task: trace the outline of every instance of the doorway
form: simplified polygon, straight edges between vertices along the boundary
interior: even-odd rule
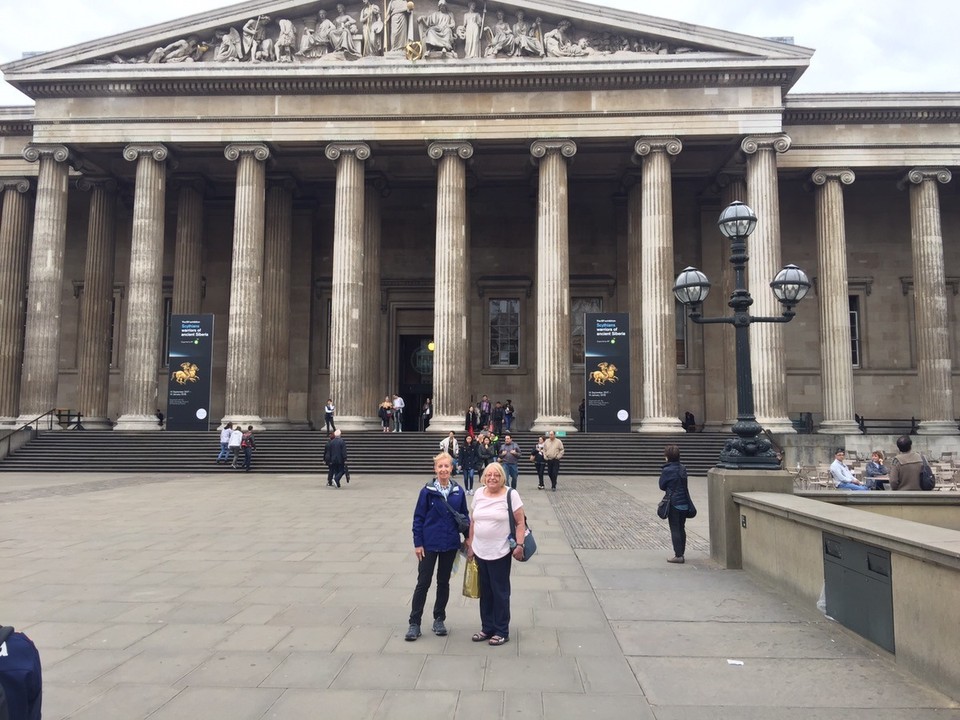
[[[427,398],[432,398],[433,362],[433,354],[429,347],[432,340],[432,335],[415,334],[407,335],[401,334],[399,338],[398,375],[398,392],[405,402],[402,427],[404,432],[424,431],[421,415],[423,406]]]

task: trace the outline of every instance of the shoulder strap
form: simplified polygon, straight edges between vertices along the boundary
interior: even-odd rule
[[[508,487],[506,500],[508,509],[508,516],[510,527],[510,537],[516,538],[516,522],[512,508],[511,495],[513,489]]]

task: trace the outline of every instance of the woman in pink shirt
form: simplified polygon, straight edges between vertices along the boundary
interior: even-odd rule
[[[471,636],[474,642],[487,641],[490,646],[504,645],[509,639],[510,605],[510,576],[512,557],[521,560],[523,556],[523,544],[519,544],[511,537],[507,501],[507,493],[512,491],[511,504],[516,525],[516,537],[524,539],[526,531],[523,503],[517,491],[506,488],[506,474],[501,464],[495,462],[486,467],[481,478],[482,487],[474,494],[469,536],[466,543],[468,557],[476,557],[479,571],[481,631]]]

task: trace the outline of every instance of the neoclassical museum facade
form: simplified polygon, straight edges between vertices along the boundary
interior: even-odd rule
[[[921,434],[955,435],[960,277],[960,183],[950,180],[960,163],[960,93],[803,95],[790,92],[815,53],[812,49],[568,0],[473,3],[390,0],[347,2],[278,0],[242,4],[3,65],[4,79],[35,100],[34,107],[0,107],[0,421],[8,427],[59,407],[81,411],[87,427],[155,430],[173,371],[166,354],[170,314],[214,315],[211,427],[223,418],[270,428],[322,426],[326,398],[333,398],[342,428],[372,426],[384,395],[403,395],[414,429],[422,401],[433,398],[433,430],[462,429],[464,410],[483,395],[514,402],[519,427],[575,429],[584,386],[584,312],[630,314],[632,427],[641,432],[681,431],[679,417],[688,410],[709,427],[729,427],[736,415],[733,328],[690,324],[670,292],[676,275],[688,265],[700,267],[714,282],[704,313],[727,312],[729,244],[715,226],[720,210],[735,199],[748,203],[760,220],[749,240],[749,283],[756,315],[780,314],[768,283],[786,262],[803,267],[815,284],[790,324],[754,326],[751,349],[757,417],[772,432],[792,433],[800,413],[811,413],[816,429],[840,435],[857,431],[855,416],[918,419]]]

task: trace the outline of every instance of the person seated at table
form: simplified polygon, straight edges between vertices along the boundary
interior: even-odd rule
[[[830,466],[830,473],[835,483],[836,489],[858,491],[867,491],[869,488],[856,478],[848,467],[844,464],[845,452],[844,448],[838,448],[835,454],[835,459]]]
[[[879,450],[872,451],[871,461],[867,463],[865,473],[869,481],[868,486],[878,490],[883,490],[883,484],[888,478],[889,472],[887,468],[884,464],[884,456],[883,452]]]

